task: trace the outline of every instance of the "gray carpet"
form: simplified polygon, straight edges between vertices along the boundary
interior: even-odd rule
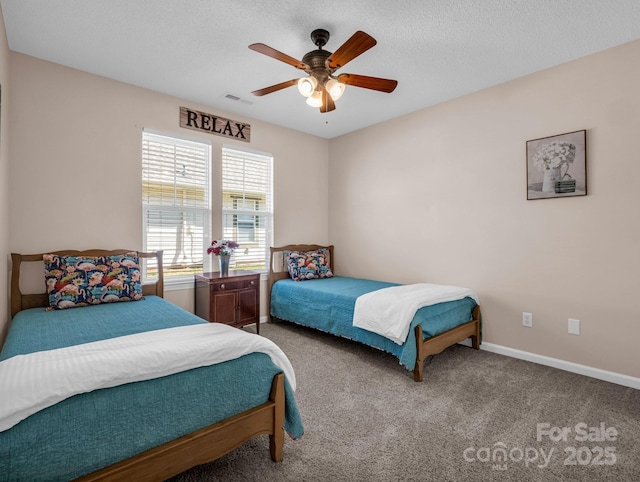
[[[278,464],[269,459],[268,436],[257,437],[219,460],[192,469],[170,480],[175,482],[212,481],[457,481],[506,480],[529,481],[640,481],[640,391],[532,363],[457,345],[430,359],[425,368],[425,383],[416,383],[392,356],[350,341],[287,323],[261,324],[261,334],[277,343],[288,356],[296,372],[298,383],[296,397],[305,427],[305,435],[299,440],[286,439],[283,462]],[[567,426],[566,441],[543,434],[537,441],[537,424],[546,424],[553,437]],[[594,440],[580,440],[583,425]],[[500,448],[506,449],[506,460],[492,460],[493,455],[501,456]],[[602,440],[601,423],[608,429],[609,440]]]

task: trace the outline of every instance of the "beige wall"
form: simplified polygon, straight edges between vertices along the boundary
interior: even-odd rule
[[[637,308],[640,265],[640,156],[637,142],[640,132],[640,41],[624,45],[332,140],[330,147],[330,239],[336,246],[337,271],[341,274],[404,282],[432,282],[467,286],[476,290],[483,308],[483,341],[640,378],[637,343],[640,338],[640,315]],[[526,201],[525,141],[586,128],[587,132],[588,196]],[[579,336],[567,334],[567,318],[579,318],[583,329]],[[526,328],[521,325],[522,311],[533,312],[533,328]]]
[[[7,321],[9,317],[8,292],[8,270],[10,256],[9,245],[9,216],[10,212],[9,183],[9,131],[8,112],[9,104],[8,99],[10,90],[9,85],[9,53],[3,16],[0,9],[0,85],[2,89],[0,99],[0,221],[0,345],[4,338]]]
[[[141,216],[141,134],[143,127],[164,133],[212,142],[212,156],[218,156],[223,142],[274,154],[274,172],[275,244],[285,244],[295,242],[328,242],[328,141],[323,139],[154,92],[11,52],[12,104],[18,107],[11,112],[11,172],[10,197],[12,202],[9,243],[11,250],[24,253],[68,249],[132,247],[138,249],[142,247]],[[178,128],[179,110],[181,104],[251,124],[251,144],[229,142],[225,138]],[[167,292],[167,298],[188,309],[193,309],[193,292]],[[314,212],[313,220],[299,224],[298,212]],[[314,172],[314,184],[300,182],[307,172]],[[221,225],[219,217],[213,217],[213,227]]]

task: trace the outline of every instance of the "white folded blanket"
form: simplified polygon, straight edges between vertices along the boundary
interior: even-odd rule
[[[157,330],[68,347],[16,356],[0,362],[0,432],[10,428],[28,416],[74,395],[104,388],[161,377],[203,366],[207,366],[238,358],[249,353],[260,352],[269,355],[271,359],[283,372],[292,389],[296,387],[295,375],[289,360],[279,347],[268,339],[220,323],[208,323]]]
[[[479,304],[477,297],[473,291],[462,287],[424,283],[395,286],[378,290],[359,296],[356,300],[354,314],[353,325],[366,330],[374,332],[390,339],[400,346],[406,341],[410,326],[416,312],[419,308],[443,302],[459,300],[469,296]]]

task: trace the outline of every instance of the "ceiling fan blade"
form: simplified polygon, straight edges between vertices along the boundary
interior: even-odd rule
[[[252,94],[258,96],[262,96],[297,84],[299,79],[296,78],[277,84],[261,89],[252,92]]]
[[[339,81],[345,84],[368,89],[389,93],[393,92],[398,83],[396,80],[386,79],[354,74],[341,74],[337,77]]]
[[[288,64],[298,69],[304,70],[309,68],[308,65],[290,56],[272,48],[262,43],[256,43],[249,45],[250,49],[268,56]]]
[[[320,107],[320,112],[323,113],[329,112],[335,110],[335,103],[325,88],[323,88],[322,91],[322,104]]]
[[[351,37],[328,58],[326,62],[329,68],[336,69],[342,67],[352,60],[377,44],[376,40],[374,38],[362,31],[358,31]]]

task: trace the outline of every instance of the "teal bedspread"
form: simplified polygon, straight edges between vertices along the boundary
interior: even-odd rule
[[[274,376],[281,371],[266,354],[255,353],[216,365],[199,368],[153,380],[143,381],[77,395],[33,415],[6,431],[0,433],[0,481],[71,480],[251,408],[267,401]],[[0,361],[16,355],[57,348],[145,331],[207,322],[158,297],[149,296],[141,301],[101,305],[49,312],[39,308],[22,311],[12,320],[10,330],[0,356]],[[289,383],[285,381],[286,403],[285,429],[295,439],[304,432],[301,418]]]
[[[422,325],[424,339],[432,337],[471,320],[475,301],[470,298],[423,307],[418,310],[412,321],[407,340],[402,346],[376,333],[354,327],[352,323],[355,303],[358,296],[372,291],[398,285],[394,283],[347,277],[335,276],[331,278],[298,281],[287,279],[280,280],[273,284],[271,298],[271,315],[280,319],[311,327],[336,335],[348,338],[390,353],[397,357],[402,365],[413,371],[416,357],[415,326]]]

